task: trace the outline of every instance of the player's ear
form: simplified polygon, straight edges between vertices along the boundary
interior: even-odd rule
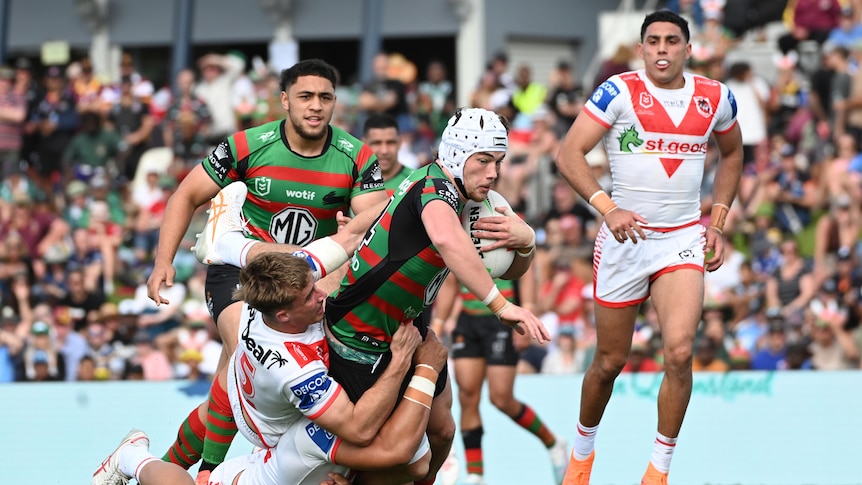
[[[284,109],[289,111],[289,97],[287,92],[282,90],[281,95],[281,102],[282,106]]]

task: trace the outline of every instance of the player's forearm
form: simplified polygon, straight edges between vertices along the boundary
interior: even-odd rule
[[[190,199],[175,194],[169,200],[166,208],[162,226],[160,230],[157,251],[155,257],[156,262],[160,262],[171,264],[181,241],[189,226],[192,217],[197,207]]]
[[[339,434],[342,438],[360,445],[368,445],[378,433],[395,407],[401,385],[410,366],[411,356],[392,353],[392,359],[386,369],[372,387],[366,391],[354,405],[353,416],[344,435]]]

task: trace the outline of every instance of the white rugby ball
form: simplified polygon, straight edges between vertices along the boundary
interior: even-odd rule
[[[511,209],[510,205],[503,196],[491,189],[485,201],[477,202],[470,200],[466,203],[461,219],[464,229],[470,237],[477,252],[482,260],[485,267],[492,278],[498,278],[507,272],[515,258],[515,250],[503,247],[486,252],[481,252],[480,248],[492,244],[496,240],[488,239],[482,239],[474,236],[474,226],[479,218],[503,215],[495,210],[496,207],[506,207]]]

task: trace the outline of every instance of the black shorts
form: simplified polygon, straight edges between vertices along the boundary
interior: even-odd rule
[[[239,278],[240,268],[230,265],[212,265],[208,266],[205,284],[206,303],[214,322],[218,325],[218,317],[225,308],[238,301],[233,298],[233,293],[237,288],[239,284]]]
[[[513,346],[512,334],[513,330],[500,322],[499,318],[494,315],[471,315],[463,313],[458,318],[456,327],[452,333],[452,358],[484,358],[487,365],[499,365],[516,366],[520,356]]]
[[[342,358],[330,345],[329,362],[329,375],[335,379],[345,390],[351,401],[355,403],[366,391],[372,387],[379,377],[385,370],[391,360],[391,352],[383,353],[380,360],[377,364],[361,364]],[[448,375],[448,363],[440,373],[437,381],[434,396],[440,395],[445,388]],[[413,368],[411,368],[406,375],[399,392],[399,400],[403,395],[413,375]]]

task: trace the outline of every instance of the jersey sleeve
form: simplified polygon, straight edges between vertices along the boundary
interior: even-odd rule
[[[318,359],[312,359],[289,377],[282,388],[282,392],[285,398],[297,407],[301,413],[310,419],[315,419],[326,411],[341,391],[341,387],[334,379],[329,376],[325,363]],[[295,342],[285,343],[293,347],[293,350],[287,349],[292,353],[299,352],[304,353],[317,352],[309,347]]]
[[[440,178],[426,178],[419,197],[419,214],[431,202],[437,200],[442,200],[448,204],[457,214],[460,209],[460,199],[453,183],[448,180]]]
[[[241,180],[241,176],[239,168],[239,162],[243,161],[249,154],[248,145],[245,132],[238,132],[219,143],[211,153],[202,161],[202,165],[205,170],[210,176],[220,187],[224,187],[237,180]]]
[[[584,109],[589,116],[606,128],[610,128],[622,112],[626,105],[626,101],[629,97],[626,85],[618,76],[613,76],[597,87],[585,104]]]
[[[728,132],[733,127],[736,122],[737,114],[737,104],[732,92],[726,85],[721,84],[722,96],[716,114],[716,120],[714,130],[716,133],[721,134]]]
[[[368,146],[363,144],[360,149],[355,161],[357,170],[357,174],[351,194],[351,198],[365,193],[384,190],[384,182],[381,169],[377,160],[376,156]]]

